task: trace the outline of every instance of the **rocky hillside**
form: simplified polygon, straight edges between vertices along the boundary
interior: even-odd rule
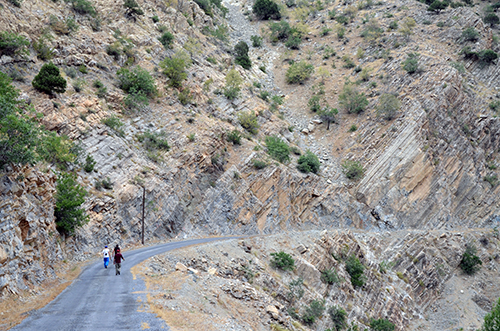
[[[59,236],[53,221],[57,165],[42,161],[33,167],[8,167],[1,173],[0,222],[0,292],[5,294],[40,285],[55,274],[45,266],[62,259],[85,259],[99,251],[104,244],[131,244],[140,241],[143,186],[145,190],[146,240],[150,242],[168,238],[228,234],[269,234],[283,231],[331,228],[396,231],[438,229],[492,228],[498,225],[498,142],[499,67],[496,59],[487,63],[477,54],[484,50],[499,51],[497,28],[483,22],[487,2],[471,7],[455,5],[439,12],[427,11],[427,5],[416,1],[328,1],[313,3],[288,1],[281,4],[282,16],[300,36],[297,47],[279,40],[269,22],[257,20],[252,13],[252,2],[240,1],[213,2],[138,0],[142,15],[132,13],[120,1],[96,0],[90,1],[14,0],[0,2],[0,32],[8,31],[28,38],[28,55],[0,55],[0,70],[11,76],[23,99],[35,107],[41,124],[60,135],[66,135],[80,147],[79,162],[66,165],[89,192],[84,207],[91,220],[68,238]],[[119,82],[121,69],[145,68],[159,91],[150,97],[147,104],[130,107],[130,96]],[[318,174],[300,172],[297,168],[298,155],[291,153],[289,162],[280,163],[270,156],[266,137],[276,135],[300,154],[309,150],[319,157],[321,165]],[[59,67],[68,83],[66,92],[51,96],[36,91],[30,83],[45,62],[50,61]],[[172,86],[161,65],[168,58],[182,58],[190,63],[181,86]],[[367,106],[359,114],[349,112],[343,101],[345,83],[366,96]],[[314,74],[298,84],[287,82],[289,68],[302,60],[314,67]],[[329,130],[320,116],[309,109],[312,97],[317,97],[322,107],[328,106],[339,110]],[[242,40],[250,46],[251,69],[235,65],[234,46]],[[235,69],[242,79],[238,97],[226,98],[227,78]],[[383,114],[382,95],[395,95],[400,105],[390,117]],[[344,167],[346,160],[355,161],[365,170],[358,180],[348,179]],[[167,139],[169,150],[150,149],[144,142],[148,134]],[[427,307],[438,298],[434,294],[420,299],[411,314]],[[413,53],[418,62],[411,74],[402,64]],[[97,162],[90,173],[81,167],[89,155]],[[255,131],[242,121],[243,114],[256,119]],[[463,37],[465,28],[473,28],[476,34],[472,41]],[[409,316],[398,316],[399,326],[409,325]],[[252,48],[254,36],[262,36],[263,45]],[[231,135],[236,129],[242,137],[237,145]],[[89,3],[92,9],[79,7],[81,3]]]
[[[346,309],[348,326],[357,326],[359,330],[367,329],[372,319],[387,318],[400,330],[476,330],[481,326],[484,315],[490,310],[500,294],[498,284],[498,239],[490,233],[473,232],[401,231],[375,233],[343,231],[307,231],[210,244],[181,250],[151,259],[135,270],[146,277],[150,296],[149,304],[153,311],[166,320],[168,324],[177,330],[189,330],[200,328],[211,330],[326,330],[334,327],[330,313],[331,306]],[[459,266],[465,244],[478,243],[478,253],[485,266],[473,277],[462,275]],[[353,287],[346,269],[347,256],[356,255],[365,267],[366,282],[362,289]],[[294,258],[296,269],[285,272],[270,266],[272,254],[284,250]],[[321,303],[324,309],[314,324],[308,325],[302,319],[314,300]],[[328,284],[322,276],[326,270],[332,270],[339,278]]]

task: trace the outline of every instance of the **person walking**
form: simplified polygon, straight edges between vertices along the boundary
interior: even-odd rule
[[[104,266],[106,269],[109,264],[109,254],[110,254],[107,244],[102,252],[104,261]]]
[[[116,252],[114,256],[114,266],[115,264],[116,275],[120,275],[121,268],[121,264],[122,260],[125,260],[121,253],[119,247],[117,250],[116,248]]]
[[[114,255],[116,255],[117,251],[121,250],[120,249],[119,245],[117,243],[116,246],[114,248]]]

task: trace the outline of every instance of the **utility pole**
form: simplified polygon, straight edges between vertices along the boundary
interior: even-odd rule
[[[143,186],[143,191],[142,208],[142,245],[144,245],[144,236],[145,228],[144,224],[145,212],[145,186]]]

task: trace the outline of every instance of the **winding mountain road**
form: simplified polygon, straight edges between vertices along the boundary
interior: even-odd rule
[[[114,267],[111,263],[106,270],[101,262],[95,263],[86,268],[75,281],[54,300],[43,308],[32,312],[23,322],[11,330],[55,331],[112,330],[141,330],[149,326],[149,330],[170,330],[164,321],[158,318],[154,314],[145,312],[142,303],[146,302],[145,284],[141,278],[134,279],[130,268],[150,257],[175,249],[191,245],[226,239],[235,239],[233,237],[196,239],[179,242],[170,243],[123,252],[125,260],[122,264],[121,276],[116,276]]]

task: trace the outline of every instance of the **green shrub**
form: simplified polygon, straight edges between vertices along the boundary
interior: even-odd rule
[[[250,38],[252,42],[252,47],[260,47],[262,46],[262,42],[263,38],[257,35],[252,35]]]
[[[240,90],[240,87],[243,81],[242,77],[241,76],[238,71],[233,68],[227,73],[226,78],[226,82],[224,90],[224,94],[229,100],[233,100],[237,98],[239,94]]]
[[[485,315],[483,325],[481,329],[478,330],[483,331],[496,331],[500,330],[500,299],[499,299],[495,306],[494,306],[490,312]]]
[[[288,162],[290,159],[289,155],[290,153],[290,149],[287,143],[283,142],[279,137],[275,136],[268,136],[265,138],[265,142],[267,149],[268,154],[275,159],[282,163]]]
[[[88,72],[87,66],[85,64],[81,64],[78,68],[79,71],[83,74],[87,74]]]
[[[168,32],[164,32],[158,39],[164,47],[167,50],[172,47],[172,44],[175,38],[173,34],[167,31]]]
[[[116,60],[114,61],[118,61],[123,52],[121,48],[120,47],[121,45],[119,41],[115,41],[114,43],[106,46],[106,53],[111,56]]]
[[[354,124],[352,125],[351,126],[348,131],[351,132],[355,132],[357,130],[357,126]]]
[[[254,112],[250,111],[246,112],[242,112],[238,115],[238,119],[241,126],[249,132],[253,134],[257,134],[259,126],[257,119],[257,117]]]
[[[172,58],[167,57],[160,63],[160,67],[163,69],[163,73],[167,76],[169,80],[168,82],[170,87],[178,88],[182,86],[182,82],[187,78],[187,74],[186,69],[190,64],[190,60],[185,53],[181,52],[177,52]]]
[[[268,164],[264,161],[256,159],[254,159],[252,160],[253,166],[257,169],[262,169],[268,166]]]
[[[343,14],[340,15],[335,18],[335,20],[340,24],[347,24],[349,22],[349,18]]]
[[[497,101],[494,101],[489,104],[489,108],[493,111],[497,112],[500,111],[500,100],[495,100]]]
[[[299,47],[303,39],[297,36],[290,36],[285,43],[285,46],[291,49],[299,49]]]
[[[94,171],[94,169],[96,162],[92,156],[93,155],[88,154],[86,158],[86,160],[83,168],[85,172],[89,173],[93,171]]]
[[[157,92],[156,86],[154,80],[148,71],[138,66],[131,70],[127,68],[122,68],[117,71],[119,87],[124,91],[129,94],[141,94],[145,96],[150,97],[156,96]]]
[[[303,296],[305,292],[303,286],[304,285],[303,280],[300,276],[295,280],[290,282],[288,288],[289,286],[290,291],[288,294],[288,298],[291,300],[298,299],[300,300]]]
[[[28,40],[24,36],[15,34],[15,33],[7,31],[2,31],[4,32],[0,32],[0,56],[3,55],[13,56],[14,55],[28,55],[29,53],[28,47],[30,44]]]
[[[10,3],[17,7],[21,7],[22,0],[6,0]]]
[[[325,310],[325,301],[324,299],[322,300],[313,300],[310,304],[310,305],[306,307],[302,316],[303,317],[301,317],[305,324],[312,325],[316,320],[317,319],[322,316]]]
[[[486,14],[483,20],[486,24],[491,24],[489,25],[493,26],[497,24],[500,23],[500,21],[499,17],[495,14],[490,12],[491,13]]]
[[[308,79],[314,72],[314,66],[305,62],[306,61],[300,61],[300,62],[292,64],[288,69],[286,73],[286,79],[287,83],[292,84],[301,83]]]
[[[328,309],[328,313],[334,325],[332,331],[339,331],[345,329],[347,326],[347,313],[343,308],[335,306],[333,306]]]
[[[322,282],[330,285],[340,283],[341,280],[336,270],[334,269],[326,269],[321,272],[321,276],[320,279]]]
[[[379,319],[377,320],[373,320],[370,322],[370,326],[371,330],[376,331],[394,331],[395,329],[395,325],[388,320],[386,319]]]
[[[477,53],[479,61],[484,65],[488,65],[498,58],[498,54],[492,50],[490,49],[485,49],[487,50],[483,50]]]
[[[121,129],[124,124],[123,123],[119,118],[113,115],[107,118],[101,120],[101,122],[116,132],[119,136],[124,137],[125,134],[123,130]]]
[[[88,221],[88,217],[81,206],[85,201],[85,197],[88,193],[83,187],[79,185],[76,179],[76,175],[68,173],[61,173],[58,177],[56,188],[55,201],[56,199],[54,214],[58,231],[64,234],[69,235],[73,234],[76,228],[77,227],[81,226]]]
[[[90,1],[84,0],[69,0],[71,1],[73,10],[78,13],[84,15],[88,14],[92,16],[96,16],[96,12]]]
[[[484,180],[490,184],[492,188],[496,186],[498,183],[498,178],[496,174],[492,175],[486,175],[484,178]]]
[[[60,93],[64,93],[66,89],[67,83],[65,79],[61,76],[59,68],[51,62],[43,65],[39,72],[35,77],[32,82],[33,87],[39,91],[47,94]]]
[[[317,174],[320,168],[320,162],[317,156],[310,151],[308,150],[305,154],[300,156],[298,160],[297,169],[302,172],[307,173],[312,172],[316,174]]]
[[[76,147],[72,141],[66,137],[60,136],[53,132],[45,132],[39,148],[39,155],[46,161],[57,165],[58,168],[64,170],[68,167],[68,165],[76,162],[78,155]]]
[[[11,78],[2,72],[0,72],[0,170],[10,164],[30,164],[35,162],[37,158],[37,150],[40,144],[40,139],[41,131],[37,122],[29,114],[24,115],[24,110],[19,105],[18,98],[20,93],[16,88],[11,85]]]
[[[169,151],[170,147],[167,141],[165,132],[153,132],[148,131],[143,134],[137,136],[138,141],[142,143],[144,148],[148,151],[151,152],[158,150],[162,150]]]
[[[159,21],[159,17],[156,15],[155,14],[152,18],[152,20],[154,23],[158,23]]]
[[[474,245],[470,244],[468,245],[467,245],[466,249],[462,256],[462,261],[461,259],[460,266],[461,268],[466,274],[471,275],[477,272],[482,264],[482,262],[478,256],[476,255],[477,251],[477,249]]]
[[[342,91],[339,96],[338,102],[340,107],[345,111],[349,113],[353,113],[358,114],[364,111],[369,103],[364,93],[359,92],[356,88],[349,84],[345,84]]]
[[[269,99],[270,93],[267,91],[261,91],[259,95],[259,99],[260,98],[265,101],[269,101]]]
[[[291,271],[295,269],[295,263],[293,258],[288,254],[282,251],[281,251],[277,253],[271,253],[270,255],[272,256],[271,261],[271,265],[273,268],[280,269],[284,271]]]
[[[395,115],[400,108],[401,104],[399,100],[395,95],[387,93],[385,93],[380,96],[379,100],[379,104],[377,108],[377,112],[378,116],[382,117],[386,120],[390,120],[394,118]]]
[[[193,97],[192,96],[190,89],[188,87],[184,87],[178,94],[178,98],[180,103],[185,106],[186,105],[190,103],[191,103]]]
[[[249,48],[246,42],[242,41],[241,41],[236,44],[236,45],[234,49],[235,55],[235,62],[240,65],[245,69],[247,69],[247,70],[251,68],[251,61],[248,55],[248,52]]]
[[[427,11],[431,11],[439,13],[440,11],[445,9],[447,8],[449,4],[447,1],[443,1],[435,0],[435,1],[431,3],[427,9]]]
[[[242,139],[241,133],[237,130],[235,129],[228,133],[227,138],[228,141],[233,143],[235,145],[241,145],[241,137]]]
[[[124,4],[123,5],[125,9],[126,7],[126,15],[132,17],[133,17],[145,14],[144,13],[144,11],[143,11],[135,0],[124,0]]]
[[[480,35],[479,34],[473,27],[468,27],[462,31],[462,33],[461,38],[460,36],[461,41],[467,41],[474,42],[478,40]]]
[[[398,25],[397,21],[392,21],[389,25],[389,29],[392,30],[396,30],[398,29]]]
[[[287,21],[283,20],[279,22],[274,22],[270,23],[269,27],[270,31],[270,36],[271,42],[275,43],[276,42],[280,40],[286,40],[292,33],[292,29]]]
[[[97,180],[95,181],[94,186],[97,190],[101,190],[101,188],[103,188],[109,190],[113,189],[113,184],[114,184],[110,179],[109,177],[104,178],[106,179]]]
[[[256,0],[253,6],[253,12],[255,16],[263,20],[274,19],[279,19],[281,18],[281,14],[278,5],[274,2],[270,0]]]
[[[365,277],[364,272],[365,267],[363,265],[356,256],[352,255],[347,259],[346,264],[346,270],[349,274],[351,277],[351,282],[354,288],[355,287],[362,287],[365,283],[366,279],[366,275]]]
[[[419,71],[419,65],[418,60],[419,54],[417,53],[409,53],[406,59],[402,63],[403,69],[409,73],[410,74],[412,74],[418,71]]]
[[[312,96],[311,97],[308,102],[308,106],[311,111],[314,112],[321,110],[321,106],[320,101],[321,99],[319,95],[316,94]]]
[[[364,174],[364,170],[360,162],[351,160],[344,160],[342,164],[343,172],[345,176],[349,179],[354,180],[358,180],[362,178]]]

